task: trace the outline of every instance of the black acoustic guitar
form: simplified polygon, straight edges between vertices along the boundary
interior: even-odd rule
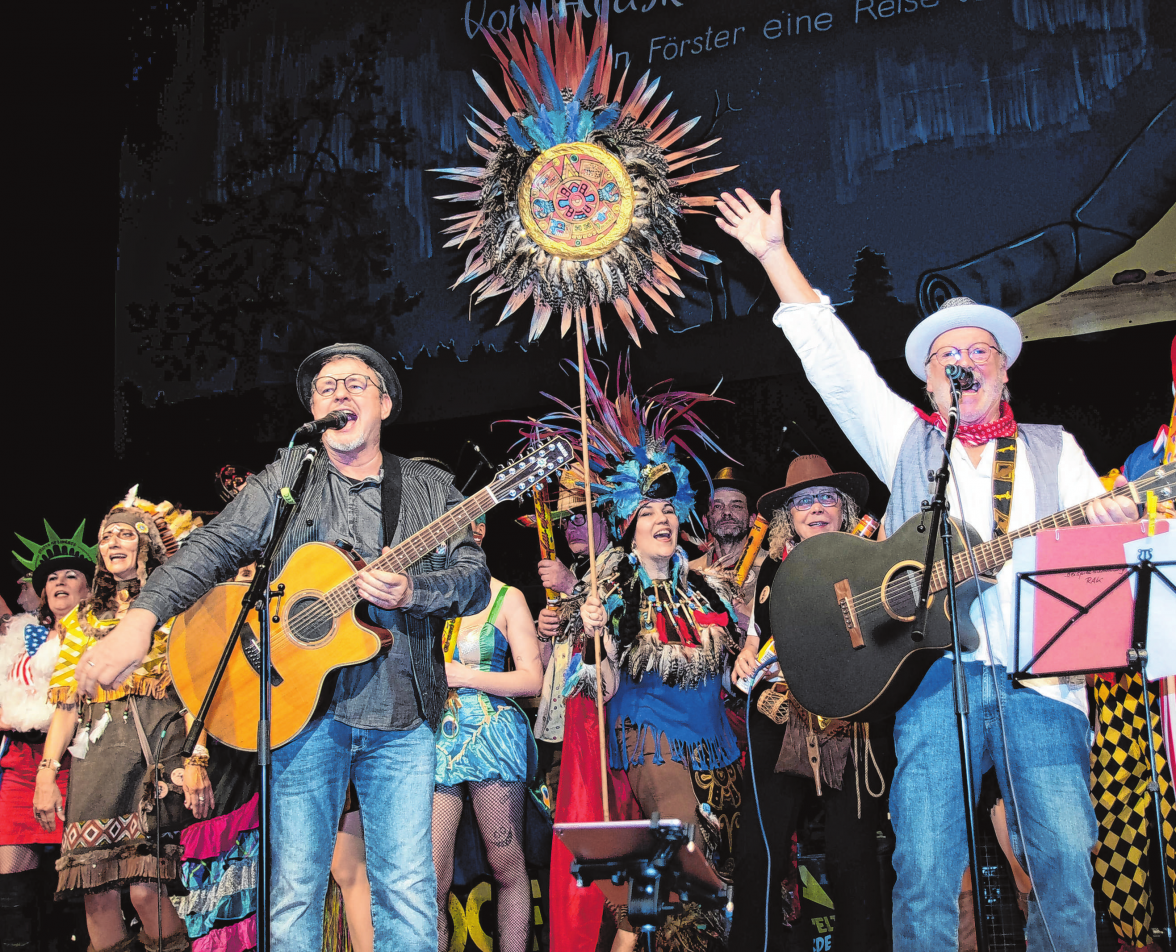
[[[947,611],[945,563],[941,558],[933,567],[929,618],[924,641],[916,642],[911,638],[927,536],[917,530],[924,517],[914,516],[881,544],[842,532],[817,535],[797,546],[782,563],[772,583],[769,610],[781,673],[800,705],[819,716],[860,721],[876,720],[896,712],[914,692],[932,663],[951,646],[950,622]],[[1084,503],[985,543],[966,525],[983,586],[994,584],[996,572],[1012,557],[1013,541],[1048,529],[1085,525]],[[971,565],[959,535],[960,523],[952,521],[957,530],[953,551],[961,640],[966,647],[978,645],[979,634],[970,621],[970,606],[978,595]],[[1164,465],[1101,497],[1128,497],[1141,507],[1150,489],[1160,501],[1172,501],[1176,482],[1176,465]]]

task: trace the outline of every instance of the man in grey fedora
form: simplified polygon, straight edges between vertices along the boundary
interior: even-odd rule
[[[1073,437],[1057,426],[1017,424],[1007,399],[1008,371],[1021,351],[1021,334],[1015,321],[999,310],[964,298],[951,299],[914,329],[906,343],[907,366],[924,382],[934,413],[926,413],[891,392],[824,296],[810,286],[784,246],[779,192],[774,192],[768,213],[745,190],[722,194],[718,225],[759,259],[781,300],[773,320],[784,331],[811,382],[851,442],[892,493],[885,520],[891,533],[919,511],[927,492],[927,470],[939,467],[950,389],[944,367],[955,363],[972,371],[975,383],[963,394],[948,493],[954,515],[968,522],[985,538],[1031,524],[1065,508],[1085,503],[1086,521],[1095,524],[1122,523],[1139,518],[1131,499],[1098,501],[1103,487]],[[1015,691],[1006,673],[1012,651],[1014,572],[1007,564],[975,605],[971,620],[981,634],[979,648],[963,655],[970,705],[968,720],[977,788],[984,770],[993,767],[1009,809],[1011,840],[1034,882],[1028,917],[1028,950],[1096,952],[1090,854],[1097,831],[1089,795],[1089,747],[1084,683],[1039,679]],[[895,738],[898,760],[889,803],[896,834],[893,934],[895,950],[957,949],[958,898],[967,856],[957,738],[950,728],[954,715],[950,659],[940,658],[896,717]]]
[[[437,640],[445,619],[478,613],[489,601],[489,574],[482,551],[469,532],[401,574],[366,569],[355,577],[370,620],[394,633],[394,644],[371,661],[340,670],[328,708],[291,741],[273,751],[272,891],[272,949],[300,952],[321,947],[324,903],[334,842],[349,783],[355,783],[364,827],[376,950],[434,952],[437,944],[435,885],[431,843],[435,740],[448,689]],[[303,361],[295,378],[299,396],[314,420],[339,410],[349,418],[344,428],[327,431],[285,542],[274,559],[275,575],[297,547],[311,541],[346,542],[367,562],[422,528],[462,500],[448,473],[426,463],[393,455],[381,447],[382,429],[402,410],[402,387],[390,363],[372,347],[345,342],[318,350]],[[116,683],[126,669],[145,654],[155,625],[186,610],[216,583],[232,578],[240,566],[255,560],[269,538],[280,489],[288,485],[301,454],[282,452],[277,460],[250,480],[222,514],[190,536],[162,574],[157,570],[119,626],[83,657],[79,690]]]

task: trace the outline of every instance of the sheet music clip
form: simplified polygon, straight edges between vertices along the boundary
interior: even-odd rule
[[[679,902],[693,901],[710,908],[725,908],[728,922],[733,911],[728,888],[693,842],[694,825],[678,819],[662,819],[656,811],[649,820],[555,824],[554,831],[575,858],[569,869],[580,887],[596,883],[607,899],[617,904],[628,903],[628,919],[645,935],[647,948],[653,950],[655,931],[674,907],[670,894],[676,894]]]

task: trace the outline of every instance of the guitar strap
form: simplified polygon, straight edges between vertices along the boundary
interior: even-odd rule
[[[993,494],[993,537],[1007,535],[1013,494],[1017,449],[1016,433],[1012,436],[997,437],[993,466],[992,490]]]
[[[386,451],[382,452],[384,476],[382,482],[382,495],[381,504],[384,535],[384,545],[390,546],[394,544],[396,530],[398,526],[402,497],[402,472],[399,457]]]

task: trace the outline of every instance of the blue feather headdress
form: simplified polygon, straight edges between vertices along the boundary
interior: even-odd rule
[[[616,396],[610,399],[594,372],[591,361],[585,359],[585,386],[589,406],[587,434],[593,500],[606,510],[615,538],[620,538],[631,523],[644,499],[672,499],[680,523],[698,523],[688,470],[676,453],[680,449],[697,465],[710,485],[710,474],[686,438],[692,438],[704,448],[733,460],[717,443],[695,409],[705,402],[731,402],[712,394],[670,389],[673,381],[665,380],[639,397],[633,387],[628,355],[616,363]],[[536,420],[510,421],[524,424],[523,436],[532,442],[563,435],[573,446],[578,459],[583,455],[579,411],[556,396],[544,394],[561,408]],[[583,484],[583,472],[576,466],[576,482]],[[568,360],[564,363],[575,373],[576,362]]]

